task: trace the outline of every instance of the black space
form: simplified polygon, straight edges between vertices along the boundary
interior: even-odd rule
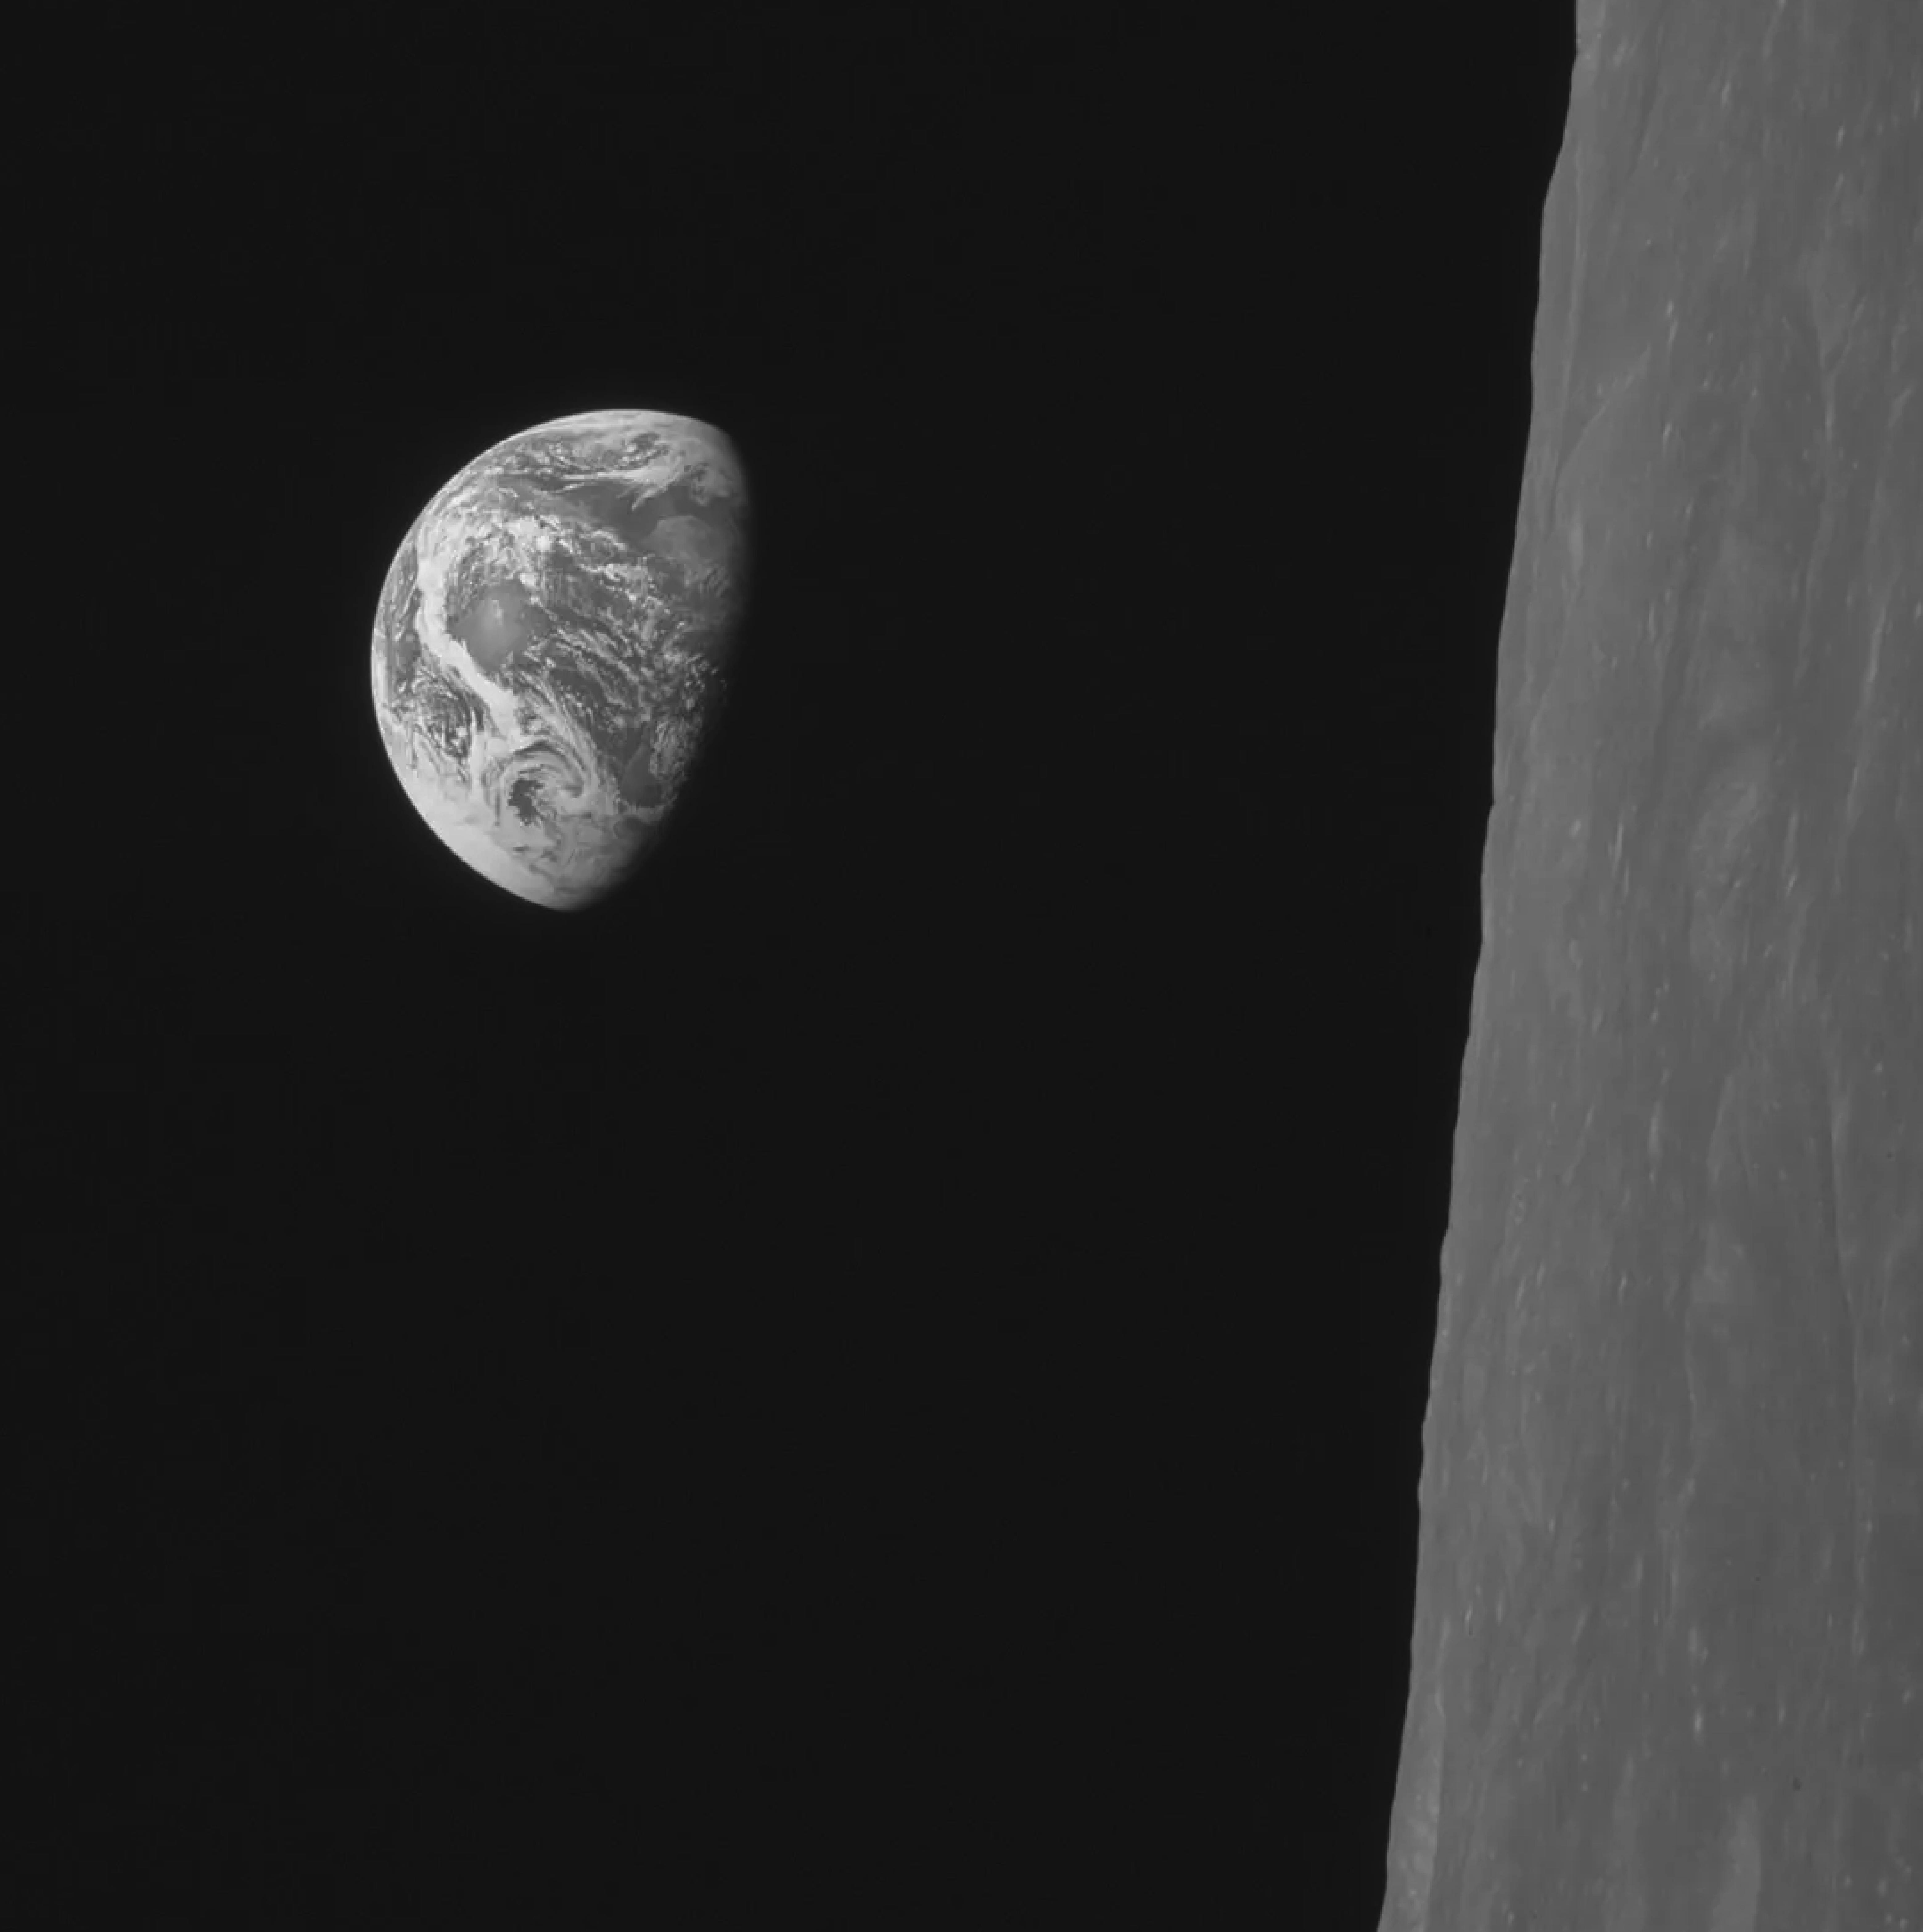
[[[500,33],[466,14],[260,47],[118,41],[44,91],[27,229],[28,544],[32,756],[50,775],[14,797],[27,1096],[16,1588],[56,1610],[45,1780],[83,1834],[58,1911],[112,1886],[200,1924],[1023,1926],[1372,1924],[1407,1685],[1422,1422],[1478,922],[1498,643],[1527,427],[1540,211],[1567,104],[1570,8],[1372,8],[1264,38],[1196,12],[1025,9],[998,24],[934,8],[522,14]],[[758,593],[727,723],[673,840],[625,898],[572,919],[528,908],[465,872],[418,822],[388,772],[367,699],[369,627],[388,558],[430,493],[502,435],[583,407],[680,409],[731,434],[756,488]]]

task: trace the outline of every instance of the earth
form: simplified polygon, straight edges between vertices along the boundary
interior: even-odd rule
[[[591,905],[628,878],[662,836],[724,696],[728,663],[746,607],[750,552],[747,499],[740,460],[724,434],[678,414],[625,410],[573,415],[516,434],[476,458],[434,496],[408,531],[388,571],[374,629],[371,669],[375,715],[396,776],[421,816],[451,851],[488,880],[529,902],[560,910]]]

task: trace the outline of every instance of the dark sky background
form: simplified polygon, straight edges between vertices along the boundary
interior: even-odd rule
[[[1567,104],[1570,8],[1371,9],[1261,41],[1196,18],[1030,8],[998,25],[921,8],[770,25],[750,9],[519,16],[512,38],[439,23],[265,50],[116,44],[38,131],[32,464],[56,470],[52,682],[64,716],[23,870],[29,1119],[25,1504],[13,1534],[31,1594],[75,1607],[46,1657],[88,1858],[68,1873],[263,1925],[444,1924],[479,1904],[574,1924],[995,1925],[1373,1923],[1407,1682],[1423,1414],[1478,920],[1496,663],[1526,428],[1540,209]],[[556,415],[610,405],[686,410],[734,436],[756,490],[758,593],[726,724],[669,845],[615,904],[570,920],[525,907],[465,872],[419,824],[387,770],[367,696],[369,628],[388,560],[426,498],[490,442]]]

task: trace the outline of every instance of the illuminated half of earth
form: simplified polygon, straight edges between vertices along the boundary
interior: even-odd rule
[[[572,416],[517,434],[478,456],[434,496],[404,537],[386,574],[374,628],[370,673],[375,717],[394,773],[418,813],[451,852],[489,880],[526,900],[560,910],[590,905],[629,878],[662,836],[723,698],[730,656],[746,608],[750,551],[748,504],[740,462],[727,436],[711,425],[678,415],[623,410]]]

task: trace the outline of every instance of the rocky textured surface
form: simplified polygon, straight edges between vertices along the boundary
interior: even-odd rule
[[[1532,1927],[1606,1932],[1831,1932],[1923,1924],[1923,22],[1913,0],[1584,0],[1568,127],[1544,217],[1532,424],[1502,638],[1482,924],[1425,1438],[1412,1678],[1381,1924],[1387,1932]]]
[[[375,713],[394,772],[422,816],[448,848],[483,876],[531,902],[563,909],[592,903],[626,875],[664,827],[717,704],[727,657],[746,602],[748,511],[739,458],[719,430],[683,416],[646,411],[606,411],[574,416],[516,434],[473,460],[436,496],[410,530],[390,567],[376,616],[370,664]]]

